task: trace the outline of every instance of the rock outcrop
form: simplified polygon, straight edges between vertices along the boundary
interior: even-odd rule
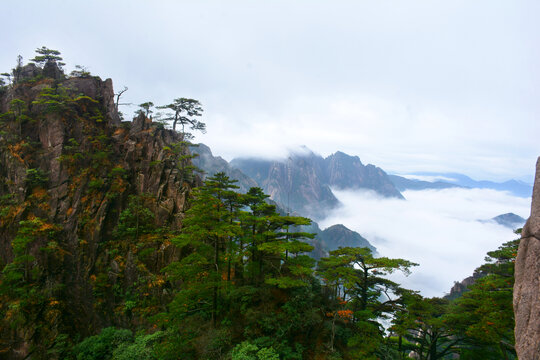
[[[534,185],[530,217],[524,227],[516,261],[515,270],[514,301],[514,309],[516,325],[515,329],[516,349],[519,360],[536,360],[540,359],[540,157],[536,165],[536,176]]]
[[[261,188],[269,195],[271,199],[281,204],[290,210],[317,220],[323,218],[329,211],[337,206],[339,202],[330,189],[329,185],[325,183],[324,159],[312,152],[300,154],[292,154],[287,160],[277,161],[258,159],[232,159],[231,164],[256,181]]]
[[[54,313],[61,306],[61,316],[54,318],[54,326],[40,328],[35,321],[53,321],[45,317],[31,320],[28,327],[22,325],[17,329],[2,328],[0,335],[0,349],[9,349],[9,353],[1,353],[9,359],[29,358],[28,348],[45,345],[61,333],[88,335],[105,326],[124,325],[145,319],[123,314],[116,294],[128,291],[143,297],[136,287],[162,275],[161,269],[178,256],[176,248],[164,237],[152,237],[152,231],[143,232],[143,227],[171,232],[181,227],[188,192],[199,180],[186,172],[180,163],[189,150],[181,146],[181,135],[153,122],[141,115],[131,122],[120,123],[115,105],[112,81],[90,76],[66,78],[57,66],[50,65],[42,69],[33,65],[24,66],[15,82],[0,92],[0,269],[7,264],[24,264],[27,269],[22,278],[32,284],[34,293],[43,297],[43,308]],[[0,305],[1,314],[18,301],[15,295],[13,299],[2,298]],[[164,283],[160,282],[157,289],[165,295]],[[15,276],[21,276],[17,267],[11,266]],[[125,225],[121,236],[118,230],[120,222]]]
[[[303,152],[291,154],[286,160],[271,160],[243,158],[231,160],[231,164],[256,181],[263,190],[270,195],[272,199],[288,207],[292,210],[315,219],[325,218],[329,211],[338,206],[339,202],[333,193],[331,187],[343,189],[361,189],[372,190],[382,196],[403,199],[401,193],[397,190],[383,170],[373,165],[363,165],[358,157],[339,152],[325,158],[305,148]]]
[[[454,284],[450,290],[450,292],[443,297],[449,300],[453,300],[462,296],[465,292],[469,291],[468,287],[472,285],[480,278],[487,274],[480,272],[474,272],[473,275],[466,278],[461,281],[455,281]]]
[[[238,191],[245,193],[252,187],[258,187],[257,183],[238,169],[232,167],[226,160],[219,156],[214,156],[210,148],[204,144],[199,144],[190,148],[192,154],[196,155],[192,160],[193,165],[204,171],[203,177],[212,176],[219,172],[223,172],[232,179],[237,180],[236,186],[239,187]]]
[[[339,151],[324,159],[326,170],[327,182],[330,186],[345,189],[357,189],[362,188],[372,190],[385,197],[390,197],[402,199],[404,198],[400,192],[396,188],[388,176],[382,169],[371,164],[363,165],[358,156],[351,156]]]

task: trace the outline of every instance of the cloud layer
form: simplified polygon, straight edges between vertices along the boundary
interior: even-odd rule
[[[474,269],[483,263],[486,252],[496,249],[503,243],[518,237],[509,229],[493,223],[481,223],[478,219],[489,219],[502,213],[513,212],[525,218],[529,217],[530,207],[530,198],[526,199],[515,197],[505,192],[481,189],[446,189],[440,190],[407,191],[403,193],[407,200],[403,201],[378,197],[375,193],[362,191],[333,191],[343,205],[321,223],[322,228],[339,222],[358,232],[372,243],[382,256],[403,258],[420,264],[408,278],[396,274],[394,278],[404,286],[411,289],[418,290],[425,296],[440,296],[449,291],[454,281],[459,281],[473,274]]]
[[[202,101],[209,134],[197,138],[228,160],[238,156],[255,155],[270,156],[283,155],[286,148],[304,144],[325,156],[339,150],[361,157],[363,162],[376,164],[391,172],[429,171],[466,173],[475,178],[502,180],[531,174],[540,149],[535,135],[540,132],[538,92],[540,83],[539,61],[540,25],[536,15],[540,10],[538,1],[459,0],[439,2],[421,0],[359,1],[355,0],[317,1],[312,0],[257,2],[243,0],[171,1],[105,1],[7,1],[3,9],[4,39],[0,56],[0,72],[9,71],[18,53],[30,59],[35,48],[45,45],[62,51],[69,71],[76,64],[87,66],[92,73],[113,78],[117,88],[130,87],[121,100],[135,105],[120,107],[129,116],[137,109],[136,105],[148,101],[164,105],[179,97],[191,97]]]

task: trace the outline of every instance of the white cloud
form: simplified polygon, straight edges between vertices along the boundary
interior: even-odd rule
[[[418,180],[430,182],[440,181],[449,182],[456,182],[457,180],[453,178],[442,176],[417,175],[413,174],[412,175],[408,174],[399,174],[398,176],[413,180]]]
[[[325,155],[341,150],[393,172],[428,171],[466,173],[476,178],[503,179],[531,174],[539,149],[535,134],[540,132],[538,92],[540,76],[538,69],[540,24],[536,17],[540,4],[534,1],[508,2],[487,0],[434,2],[423,0],[377,2],[344,0],[334,2],[310,1],[286,1],[258,2],[235,0],[225,3],[215,0],[194,2],[162,1],[150,3],[142,1],[44,2],[31,0],[6,3],[4,19],[6,34],[0,59],[1,72],[10,70],[19,52],[28,60],[35,48],[44,45],[61,50],[70,70],[76,63],[88,66],[92,73],[113,79],[117,88],[129,86],[124,102],[165,104],[177,97],[193,97],[203,102],[209,134],[199,138],[227,159],[244,155],[285,156],[285,149],[303,144]],[[122,107],[129,114],[137,108]],[[24,27],[20,21],[20,14],[24,14]]]
[[[409,277],[395,276],[396,280],[408,288],[421,291],[424,296],[440,296],[449,291],[454,281],[459,281],[472,274],[475,268],[482,264],[487,252],[496,249],[503,243],[518,237],[509,229],[496,224],[479,222],[478,219],[489,219],[502,213],[513,212],[525,218],[530,214],[530,200],[512,196],[505,192],[481,189],[446,189],[442,190],[404,191],[405,201],[393,199],[381,198],[372,192],[356,191],[333,191],[343,205],[322,222],[320,226],[325,227],[335,223],[341,223],[358,232],[372,243],[382,256],[403,258],[420,264]]]

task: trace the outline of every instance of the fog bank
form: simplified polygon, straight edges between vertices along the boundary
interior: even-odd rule
[[[483,189],[457,189],[410,191],[402,192],[407,201],[383,198],[370,191],[342,191],[333,189],[334,193],[343,205],[320,223],[323,228],[332,224],[341,223],[358,232],[372,243],[382,256],[403,258],[421,264],[413,269],[412,273],[408,278],[398,275],[393,278],[405,287],[415,290],[420,290],[423,296],[441,296],[448,292],[455,281],[459,281],[472,274],[475,268],[482,264],[487,251],[494,250],[503,243],[517,238],[511,229],[492,223],[478,222],[505,213],[512,212],[527,219],[530,211],[530,198],[525,199],[513,196],[506,192]]]

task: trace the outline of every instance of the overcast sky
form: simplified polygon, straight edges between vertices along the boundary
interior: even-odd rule
[[[60,50],[70,71],[77,64],[84,65],[95,75],[112,78],[116,88],[130,87],[123,100],[137,104],[148,101],[163,105],[178,97],[191,97],[203,102],[208,133],[195,139],[208,144],[215,153],[229,160],[238,156],[284,156],[287,149],[304,145],[325,156],[339,150],[359,156],[364,163],[373,163],[390,172],[405,173],[416,171],[451,171],[464,173],[479,179],[503,180],[509,178],[532,179],[536,158],[540,153],[540,93],[540,21],[540,1],[455,0],[306,1],[57,1],[2,1],[2,51],[0,55],[0,71],[10,71],[19,53],[26,59],[32,58],[34,49],[43,45]],[[136,108],[123,107],[123,111],[130,116]]]

